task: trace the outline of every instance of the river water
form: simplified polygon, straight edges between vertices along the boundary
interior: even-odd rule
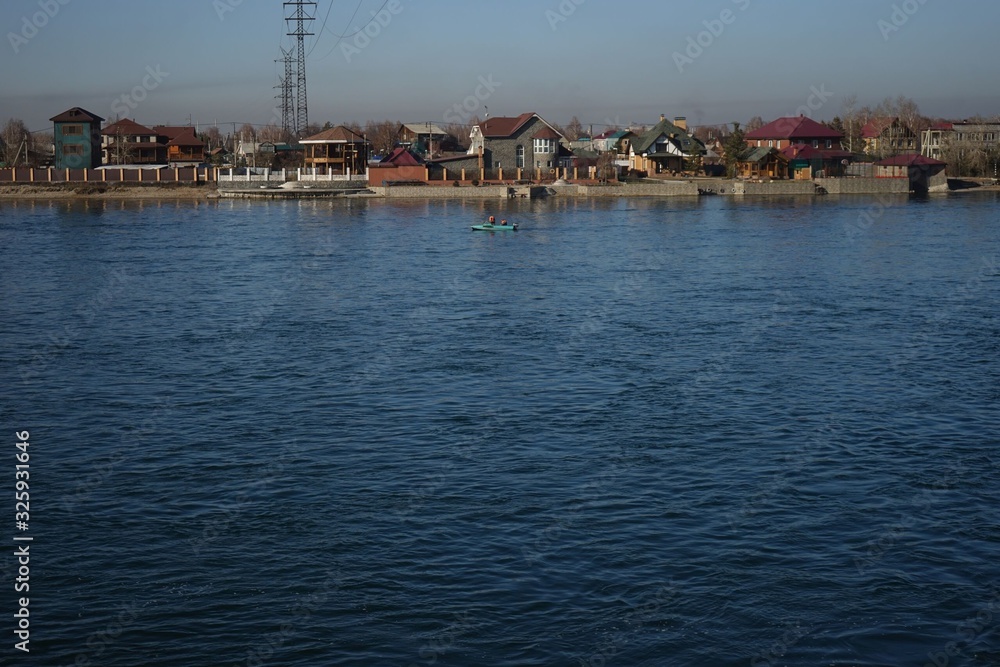
[[[30,593],[15,593],[15,541],[1,564],[5,664],[132,666],[339,665],[856,665],[1000,665],[1000,202],[994,194],[934,198],[468,201],[9,202],[0,204],[0,406],[12,516],[17,431],[30,431],[30,527],[20,532],[9,515],[8,538],[30,536]],[[19,596],[30,595],[30,655],[13,648]],[[520,223],[520,231],[489,235],[468,229],[492,213]]]

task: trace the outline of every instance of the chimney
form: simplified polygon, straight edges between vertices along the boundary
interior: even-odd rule
[[[660,120],[661,122],[665,120],[665,115],[663,114],[660,115]]]
[[[686,120],[686,117],[682,116],[678,116],[674,118],[674,125],[675,125],[686,132],[688,128]]]

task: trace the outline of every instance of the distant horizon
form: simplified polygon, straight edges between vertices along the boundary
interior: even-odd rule
[[[479,118],[535,112],[552,123],[565,126],[575,115],[584,127],[651,125],[661,117],[685,116],[691,128],[796,115],[816,89],[828,93],[809,117],[828,122],[841,113],[844,98],[856,94],[859,108],[902,95],[914,99],[925,117],[953,120],[1000,114],[1000,94],[984,90],[983,81],[993,81],[991,28],[1000,22],[1000,5],[975,5],[977,20],[969,23],[961,6],[973,6],[971,0],[946,4],[921,0],[845,0],[835,3],[763,3],[758,0],[719,0],[711,6],[689,0],[670,3],[636,0],[626,8],[603,0],[510,0],[502,6],[439,0],[430,8],[413,8],[410,0],[318,1],[306,43],[309,123],[323,126],[386,120],[444,125]],[[32,132],[51,131],[50,118],[76,105],[112,121],[125,116],[146,125],[232,126],[281,124],[276,112],[281,49],[292,49],[281,1],[176,0],[167,6],[154,0],[6,0],[0,8],[5,69],[0,119],[20,118]],[[640,30],[635,25],[657,26],[655,40]],[[959,60],[943,57],[950,47],[963,49]]]

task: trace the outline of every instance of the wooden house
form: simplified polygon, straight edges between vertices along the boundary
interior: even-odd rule
[[[53,136],[55,153],[54,164],[55,168],[92,169],[101,166],[102,152],[101,125],[104,119],[79,107],[74,107],[50,119],[54,126]]]
[[[370,145],[364,137],[343,126],[336,126],[301,140],[299,143],[305,148],[305,168],[315,169],[317,174],[350,175],[365,175],[367,168],[370,150]]]

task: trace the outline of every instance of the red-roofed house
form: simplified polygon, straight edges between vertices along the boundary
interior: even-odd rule
[[[166,165],[168,150],[167,146],[159,141],[157,132],[130,119],[125,118],[107,126],[101,131],[102,143],[103,163],[107,165],[152,164]]]
[[[903,124],[896,118],[872,118],[862,129],[861,135],[865,145],[865,153],[874,156],[889,156],[908,153],[919,153],[918,137],[910,128]]]
[[[205,144],[195,134],[194,128],[190,126],[155,126],[154,129],[167,148],[167,162],[172,166],[197,166],[205,163]]]
[[[779,118],[757,129],[746,133],[745,139],[749,148],[768,147],[776,148],[780,151],[794,144],[803,144],[819,149],[839,149],[843,134],[805,116]]]
[[[391,182],[407,182],[426,181],[428,172],[424,160],[407,148],[402,146],[394,149],[390,154],[374,165],[369,165],[368,174],[368,180],[371,185],[383,186]]]
[[[316,174],[329,175],[365,175],[369,156],[369,145],[366,138],[342,126],[336,126],[299,141],[305,148],[305,165],[307,169],[314,169]]]
[[[500,117],[490,118],[473,127],[470,135],[471,145],[467,154],[481,156],[481,168],[487,171],[487,178],[502,168],[511,174],[520,168],[536,178],[554,174],[557,167],[570,165],[560,165],[559,148],[563,135],[537,114],[528,112],[516,117]]]

